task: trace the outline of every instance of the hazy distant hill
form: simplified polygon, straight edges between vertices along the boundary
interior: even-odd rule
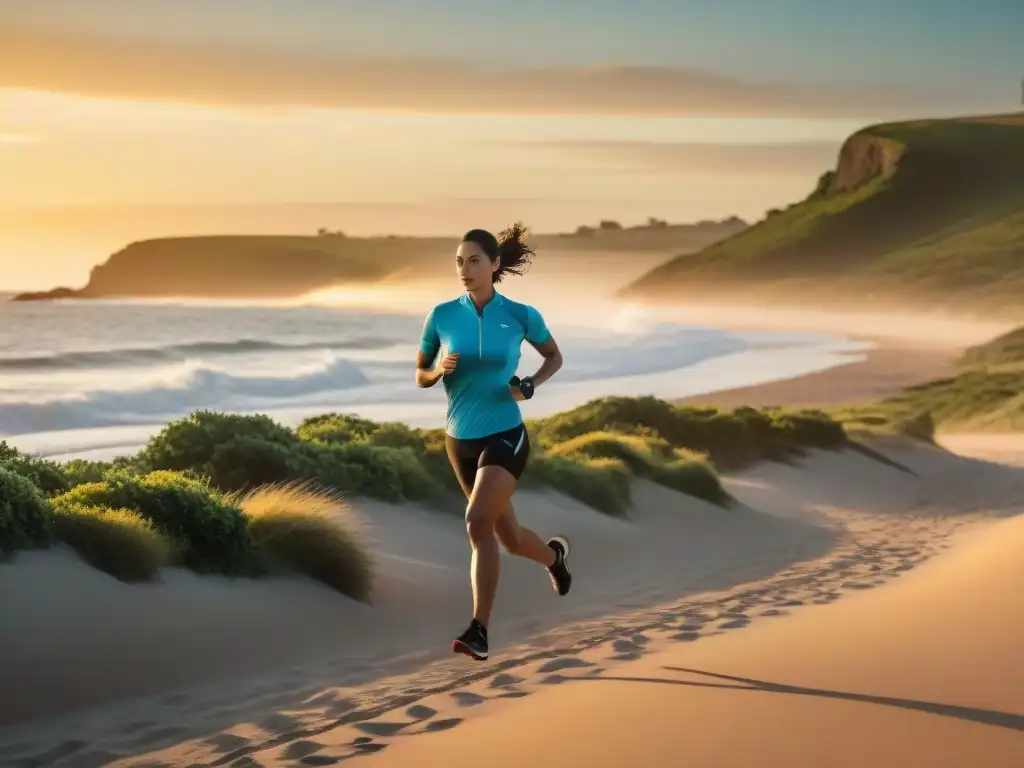
[[[92,269],[87,285],[80,289],[58,288],[51,291],[18,294],[16,301],[66,298],[141,297],[263,298],[295,296],[337,284],[359,282],[372,283],[412,267],[428,272],[451,268],[459,237],[422,238],[390,236],[359,239],[325,231],[312,236],[260,236],[228,235],[150,239],[132,243]],[[698,249],[743,229],[747,224],[736,217],[717,222],[708,221],[685,225],[671,225],[654,220],[643,226],[624,228],[610,221],[593,228],[583,227],[571,234],[545,234],[530,238],[540,257],[545,251],[580,252],[663,252],[667,254]]]
[[[859,308],[868,305],[910,308],[947,308],[992,315],[1024,317],[1024,113],[1013,115],[908,122],[871,126],[848,137],[841,150],[836,168],[822,176],[816,189],[804,200],[775,212],[743,231],[695,253],[671,259],[622,289],[619,295],[658,301],[764,299],[796,306]]]

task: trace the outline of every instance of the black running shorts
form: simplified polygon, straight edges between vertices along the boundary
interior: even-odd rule
[[[448,457],[466,494],[470,493],[474,485],[476,473],[478,468],[490,465],[502,466],[518,480],[525,468],[530,450],[530,443],[525,425],[521,424],[511,429],[476,439],[457,439],[446,435],[446,446]]]

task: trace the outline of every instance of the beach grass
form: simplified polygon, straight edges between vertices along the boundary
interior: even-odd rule
[[[89,506],[79,503],[61,503],[53,505],[53,518],[55,538],[73,548],[84,561],[124,582],[155,581],[161,569],[175,561],[175,543],[138,512],[132,509]]]
[[[374,569],[371,554],[364,540],[361,522],[351,507],[336,494],[302,484],[293,483],[259,488],[248,493],[229,496],[228,501],[241,509],[248,520],[248,529],[254,548],[265,556],[272,565],[310,577],[360,602],[369,602],[372,594]]]
[[[447,459],[443,430],[419,430],[393,422],[378,423],[349,414],[332,413],[308,419],[292,429],[264,415],[240,415],[198,410],[167,425],[136,454],[107,462],[77,460],[61,463],[36,458],[0,443],[0,547],[5,553],[62,542],[78,552],[85,561],[123,581],[153,581],[165,567],[187,568],[198,573],[250,579],[290,571],[320,581],[354,600],[369,601],[373,584],[373,560],[351,501],[361,497],[396,503],[412,502],[462,515],[465,499]],[[633,484],[638,477],[723,508],[732,502],[717,474],[766,460],[788,461],[812,448],[837,449],[846,443],[842,425],[819,412],[744,408],[728,410],[679,407],[653,397],[598,399],[556,416],[527,423],[534,451],[522,479],[523,487],[556,490],[601,513],[622,518],[630,514]]]

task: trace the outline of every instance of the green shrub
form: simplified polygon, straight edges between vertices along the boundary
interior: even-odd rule
[[[316,480],[326,486],[348,493],[394,502],[409,500],[432,500],[440,497],[444,489],[439,479],[431,475],[412,449],[380,446],[362,442],[335,444],[311,443],[317,462]]]
[[[579,407],[536,423],[540,443],[547,447],[593,432],[615,432],[643,437],[659,436],[673,448],[686,448],[706,454],[714,466],[720,470],[741,468],[760,460],[786,461],[810,448],[835,449],[845,444],[846,438],[842,425],[823,412],[809,410],[737,408],[733,410],[692,407],[677,407],[653,397],[609,397],[594,400]]]
[[[231,497],[232,502],[240,506],[249,520],[248,524],[254,547],[273,562],[322,582],[345,595],[362,602],[369,602],[373,584],[373,564],[368,551],[362,540],[358,521],[349,508],[334,495],[297,485],[260,488],[243,497]]]
[[[551,446],[548,450],[548,456],[560,456],[576,460],[581,458],[600,459],[614,459],[622,463],[636,476],[646,478],[680,492],[722,505],[729,499],[716,474],[703,457],[685,449],[673,449],[664,439],[648,436],[620,434],[605,431],[585,434]]]
[[[86,483],[102,481],[106,472],[114,469],[115,465],[111,462],[92,461],[80,459],[75,459],[61,465],[61,469],[67,481],[67,487],[71,488]]]
[[[56,538],[72,547],[84,561],[122,581],[129,582],[148,581],[154,579],[160,569],[172,561],[174,550],[174,543],[138,513],[128,509],[112,509],[101,507],[88,507],[63,501],[54,504],[53,517]]]
[[[248,574],[258,571],[247,529],[247,519],[239,508],[226,501],[223,496],[204,481],[171,471],[156,471],[140,476],[121,470],[115,470],[108,473],[102,482],[81,484],[55,499],[54,504],[65,508],[76,506],[134,510],[152,523],[156,529],[171,539],[180,559],[180,564],[197,571],[230,574]]]
[[[589,433],[549,446],[547,450],[550,456],[583,456],[591,458],[613,458],[621,460],[636,474],[641,475],[648,473],[651,467],[672,456],[672,448],[665,440],[655,437],[602,431]]]
[[[379,426],[376,422],[353,415],[347,414],[340,414],[332,412],[308,418],[301,422],[296,431],[297,436],[304,440],[336,444],[366,441],[369,435],[377,430]]]
[[[137,457],[138,465],[147,470],[189,471],[199,476],[209,477],[214,486],[222,490],[231,490],[301,477],[303,469],[290,454],[301,443],[296,434],[265,415],[246,415],[224,414],[198,409],[188,417],[172,422],[150,440]]]
[[[226,440],[215,448],[208,462],[201,467],[213,486],[224,491],[244,490],[264,485],[305,479],[311,477],[316,471],[315,463],[308,454],[302,451],[297,443],[289,445],[252,436],[241,436]]]
[[[50,506],[39,490],[28,478],[9,469],[0,466],[0,554],[7,555],[17,550],[49,546],[52,540],[53,528]]]
[[[307,419],[301,423],[297,430],[298,436],[304,440],[333,444],[342,444],[354,442],[361,442],[380,446],[398,448],[408,447],[420,453],[426,450],[429,434],[399,422],[389,422],[379,423],[349,414],[330,413]]]
[[[670,403],[650,396],[636,398],[626,397],[609,397],[596,399],[570,410],[536,422],[539,443],[546,445],[562,442],[589,433],[609,431],[626,434],[643,434],[644,429],[662,437],[674,444],[673,435],[678,418],[677,411]]]
[[[430,477],[438,482],[440,488],[447,493],[463,495],[463,491],[456,475],[451,465],[444,442],[428,441],[425,450],[419,457],[420,464],[424,467]]]
[[[526,485],[551,487],[603,513],[617,517],[625,517],[631,504],[631,492],[632,474],[624,462],[614,458],[578,459],[540,454],[532,458],[521,478]]]
[[[0,441],[0,466],[16,473],[28,479],[47,497],[64,491],[69,487],[68,482],[60,468],[57,464],[48,460],[36,458],[21,452],[4,441]]]

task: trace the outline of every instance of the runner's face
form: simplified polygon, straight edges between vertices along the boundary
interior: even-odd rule
[[[459,245],[456,255],[457,272],[462,283],[467,291],[473,291],[485,287],[493,282],[493,273],[498,269],[499,263],[491,261],[480,246],[471,242],[464,242]]]

